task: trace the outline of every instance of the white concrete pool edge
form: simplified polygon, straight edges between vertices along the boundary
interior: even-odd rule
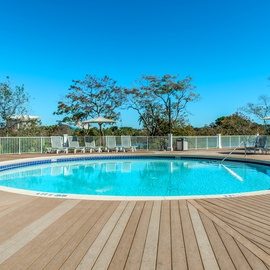
[[[81,200],[118,201],[148,201],[171,200],[178,200],[195,199],[218,198],[224,198],[237,197],[250,196],[263,195],[270,194],[270,190],[262,191],[250,192],[230,194],[208,195],[184,196],[111,196],[101,195],[103,196],[95,195],[87,195],[67,194],[47,192],[40,192],[34,191],[24,190],[2,186],[0,186],[0,190],[3,191],[13,193],[30,196],[34,196],[52,198],[72,199]]]
[[[52,198],[74,199],[81,200],[92,200],[115,201],[145,201],[168,200],[178,200],[195,199],[218,198],[240,197],[245,196],[250,196],[263,195],[270,194],[270,190],[259,191],[227,194],[209,195],[180,196],[117,196],[95,195],[87,195],[69,194],[46,192],[42,192],[26,190],[19,189],[6,187],[0,185],[0,190],[2,191],[24,195],[33,196]],[[54,162],[58,159],[74,159],[72,158],[82,159],[86,157],[111,157],[120,158],[122,155],[104,154],[86,154],[84,155],[69,155],[49,156],[30,158],[26,158],[14,160],[4,161],[0,162],[0,166],[16,164],[29,162],[42,161],[50,160]],[[123,156],[130,156],[128,157],[137,156],[170,156],[194,158],[200,158],[222,160],[223,157],[212,155],[206,155],[178,154],[174,154],[170,152],[160,152],[154,153],[152,152],[148,154],[146,153],[134,153]],[[270,165],[270,161],[252,159],[240,158],[234,158],[229,159],[234,160],[246,162],[258,163],[266,165]]]

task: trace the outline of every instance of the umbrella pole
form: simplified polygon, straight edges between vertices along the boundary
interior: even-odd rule
[[[100,135],[100,144],[101,146],[105,146],[104,143],[104,135],[102,127],[102,123],[99,123]]]

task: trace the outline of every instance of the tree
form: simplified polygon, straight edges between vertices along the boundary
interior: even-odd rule
[[[135,88],[127,89],[125,91],[128,101],[127,107],[135,110],[139,115],[139,121],[151,136],[168,134],[170,130],[169,123],[172,123],[172,129],[185,123],[186,117],[188,113],[187,108],[187,104],[190,102],[196,101],[201,97],[194,92],[195,87],[191,83],[193,79],[189,76],[181,80],[178,79],[179,76],[175,76],[167,74],[161,77],[157,76],[149,76],[143,75],[141,79],[135,81]]]
[[[261,120],[267,116],[269,116],[270,114],[270,97],[269,97],[266,95],[262,95],[258,97],[258,102],[257,104],[253,103],[247,103],[247,105],[238,109],[247,114],[255,116],[258,120]],[[263,120],[265,128],[266,133],[269,134],[270,131],[268,126],[266,120]]]
[[[221,133],[219,134],[228,135],[247,135],[252,134],[261,133],[263,130],[262,126],[258,125],[258,124],[251,121],[250,118],[239,112],[237,112],[229,116],[223,116],[219,118],[216,119],[214,124],[211,126],[215,128],[216,134]]]
[[[116,85],[116,81],[113,80],[107,76],[102,77],[104,78],[99,78],[95,76],[86,75],[85,80],[73,80],[73,85],[70,86],[69,92],[62,100],[58,102],[58,110],[53,114],[62,115],[67,115],[62,121],[76,121],[80,119],[85,121],[88,117],[95,118],[99,116],[116,120],[119,119],[120,113],[115,111],[120,108],[125,100],[123,88]],[[100,125],[100,133],[103,134],[102,125]]]
[[[20,118],[19,118],[15,121],[9,121],[11,120],[11,116],[20,115],[26,115],[27,113],[27,106],[29,101],[29,97],[28,93],[25,92],[24,85],[20,86],[12,86],[11,82],[7,76],[7,81],[5,82],[1,82],[0,85],[0,121],[2,122],[2,126],[6,131],[6,132],[15,125],[20,122]]]

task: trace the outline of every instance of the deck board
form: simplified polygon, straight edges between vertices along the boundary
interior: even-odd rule
[[[159,269],[164,269],[164,270],[173,268],[172,267],[171,256],[171,232],[170,211],[170,202],[168,201],[163,201],[162,203],[160,217],[160,223],[159,234],[158,239],[159,239],[158,243],[157,258],[157,263],[156,268]]]
[[[63,233],[67,231],[70,226],[79,219],[89,206],[85,204],[80,203],[70,210],[67,214],[62,216],[55,222],[41,233],[35,238],[22,248],[12,257],[5,261],[2,265],[2,267],[7,268],[17,265],[15,266],[19,268],[26,269],[34,261],[40,256],[42,255],[44,251],[48,249],[48,247],[52,246],[63,234]],[[16,259],[15,261],[14,256]]]
[[[71,253],[68,253],[69,257],[67,259],[63,264],[60,269],[75,269],[80,263],[100,233],[110,218],[111,216],[117,208],[119,204],[119,202],[105,202],[107,203],[103,206],[107,208],[105,209],[99,209],[100,212],[97,212],[94,225],[91,228],[80,242]]]
[[[192,224],[192,223],[187,204],[189,202],[182,200],[184,201],[179,201],[180,211],[182,224],[184,235],[184,239],[186,252],[188,268],[191,269],[195,269],[199,270],[200,269],[204,269],[196,239],[196,238]]]
[[[245,257],[241,251],[234,238],[223,230],[222,228],[217,225],[216,224],[216,228],[226,248],[229,253],[230,257],[234,264],[236,269],[246,269],[244,270],[252,269],[247,261]]]
[[[76,220],[61,236],[54,245],[47,250],[32,267],[33,269],[39,265],[41,259],[45,260],[46,264],[44,262],[44,269],[59,269],[66,260],[67,260],[68,256],[76,247],[85,236],[96,221],[107,207],[103,204],[97,203],[91,207],[82,215],[80,219]]]
[[[140,269],[145,270],[157,269],[156,268],[157,251],[158,245],[158,238],[160,222],[161,201],[154,201],[149,224],[145,243],[144,249],[141,266]]]
[[[136,203],[135,207],[131,215],[127,225],[119,243],[112,259],[108,268],[109,269],[124,269],[132,244],[140,219],[144,206],[144,202],[141,201]]]
[[[216,228],[214,223],[202,213],[200,213],[201,219],[210,242],[217,261],[220,268],[221,269],[236,269],[230,256]]]
[[[188,269],[187,262],[183,232],[182,224],[180,214],[179,202],[177,201],[171,201],[171,236],[172,246],[171,250],[172,254],[172,269],[184,269],[182,270]]]
[[[103,201],[57,198],[32,196],[0,191],[0,270],[13,269],[109,269],[113,270],[162,269],[223,269],[270,269],[270,194],[221,198],[184,199],[178,200]]]
[[[236,242],[242,253],[246,259],[249,264],[251,268],[251,269],[262,270],[267,270],[267,268],[265,264],[260,260],[251,252],[240,243],[238,242]]]
[[[139,269],[140,269],[146,240],[149,225],[153,206],[153,202],[151,201],[146,201],[148,202],[144,202],[144,206],[136,231],[134,235],[132,244],[129,253],[124,269],[130,270]]]
[[[0,227],[9,232],[7,236],[2,233],[0,245],[0,263],[1,269],[124,269],[239,269],[268,269],[270,255],[270,235],[269,230],[270,225],[268,213],[260,217],[263,201],[267,206],[269,199],[251,201],[250,197],[233,198],[229,200],[223,199],[178,200],[168,201],[132,201],[128,202],[75,200],[67,199],[41,198],[8,193],[5,197],[10,196],[10,208],[2,209],[1,213],[10,211],[1,216],[2,222]],[[17,228],[13,228],[9,231],[7,226],[12,226],[10,222],[17,225],[22,219],[22,224]],[[31,219],[22,218],[25,210],[28,214],[32,211]],[[253,203],[251,212],[247,207]],[[18,207],[14,207],[14,202],[19,202]]]

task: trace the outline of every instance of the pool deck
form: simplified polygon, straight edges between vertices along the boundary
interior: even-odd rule
[[[270,269],[270,193],[248,196],[229,196],[218,198],[159,200],[90,200],[43,197],[18,194],[0,190],[0,269],[96,269],[100,270],[107,269],[193,269],[197,270],[202,269],[212,270],[217,269]],[[206,150],[167,152],[136,152],[135,154],[169,154],[216,157],[221,159],[228,154],[229,150],[218,149],[214,150]],[[237,150],[229,158],[270,162],[270,155],[258,154],[249,154],[245,157],[244,152]],[[36,158],[53,157],[53,154],[29,154],[25,155],[0,155],[0,162],[30,158]],[[134,154],[135,153],[118,153],[118,155]]]

